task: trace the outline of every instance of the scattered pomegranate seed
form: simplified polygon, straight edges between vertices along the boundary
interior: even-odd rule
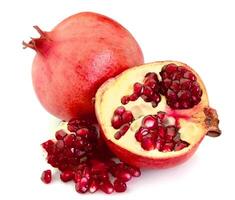
[[[125,192],[127,188],[126,183],[117,179],[114,181],[114,190],[117,192]]]
[[[74,172],[72,171],[65,171],[60,174],[60,178],[63,182],[67,182],[73,180],[74,178]]]
[[[89,122],[73,119],[68,124],[68,128],[74,132],[69,134],[62,132],[56,132],[56,141],[49,140],[43,143],[42,146],[47,152],[47,162],[52,166],[60,170],[60,179],[64,182],[73,181],[75,184],[75,188],[78,193],[84,193],[88,192],[93,193],[100,190],[108,194],[112,193],[114,191],[114,187],[111,181],[113,179],[111,175],[120,181],[115,183],[116,191],[126,191],[126,184],[121,183],[130,180],[132,176],[137,177],[141,175],[139,169],[128,165],[122,162],[114,161],[114,155],[110,153],[108,149],[102,141],[93,125]],[[49,183],[51,180],[51,170],[47,170],[42,173],[42,182]],[[120,107],[115,110],[115,115],[122,115],[127,112],[126,116],[127,122],[132,118],[127,118],[129,114],[124,107]],[[123,123],[119,131],[123,135],[129,128],[129,123]]]
[[[55,133],[55,138],[58,140],[62,140],[67,134],[64,130],[60,130]]]
[[[49,184],[51,182],[52,178],[51,170],[46,170],[42,172],[41,179],[45,184]]]
[[[101,190],[106,193],[109,194],[113,193],[114,189],[112,183],[109,181],[104,181],[106,182],[101,182],[100,187]]]

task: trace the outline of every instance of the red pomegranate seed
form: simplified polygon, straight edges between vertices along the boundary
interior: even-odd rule
[[[134,93],[135,94],[133,94],[129,96],[130,100],[130,101],[134,101],[138,99],[140,97],[138,95]]]
[[[55,133],[55,138],[58,140],[62,140],[67,134],[64,130],[60,130]]]
[[[127,123],[132,122],[134,118],[132,112],[131,111],[127,111],[123,113],[122,116],[123,123]]]
[[[148,138],[143,138],[141,142],[141,145],[143,149],[149,151],[155,149],[155,145],[153,140],[151,139],[153,138],[146,137]]]
[[[92,179],[90,182],[89,187],[89,192],[92,193],[96,192],[99,188],[99,183],[96,179]]]
[[[123,136],[120,132],[121,131],[119,131],[115,133],[114,138],[118,140]]]
[[[143,89],[143,95],[148,96],[146,97],[151,97],[153,94],[153,90],[148,86],[144,86]]]
[[[45,184],[49,184],[50,183],[52,179],[52,175],[51,170],[46,170],[42,172],[41,179]]]
[[[69,135],[65,136],[63,140],[65,145],[69,147],[71,147],[74,143],[76,136],[73,134],[67,134]]]
[[[46,153],[53,153],[55,144],[54,143],[52,140],[49,140],[41,144],[43,148],[48,152]]]
[[[135,137],[137,141],[141,142],[143,137],[144,136],[148,134],[149,133],[148,129],[142,127],[135,133]]]
[[[185,141],[181,141],[183,140],[179,141],[178,141],[175,146],[174,150],[177,151],[182,150],[184,148],[190,146],[188,145],[190,144]]]
[[[120,106],[114,111],[114,115],[119,115],[120,116],[126,111],[125,107],[121,106]]]
[[[131,176],[135,177],[139,177],[141,174],[140,170],[139,169],[135,167],[130,166],[129,165],[128,170],[131,175]]]
[[[142,121],[142,127],[150,129],[154,129],[157,128],[158,124],[156,118],[152,117],[154,116],[149,115],[145,117],[144,117]]]
[[[100,189],[104,192],[108,194],[111,194],[114,190],[112,183],[109,181],[103,181],[105,182],[101,182],[100,187]]]
[[[141,83],[135,83],[133,86],[133,93],[137,95],[137,96],[141,95],[143,86],[142,85]]]
[[[175,137],[177,133],[176,127],[172,125],[171,126],[167,126],[166,129],[165,139],[168,140],[173,140],[174,136]]]
[[[157,83],[158,81],[158,77],[156,73],[152,72],[148,72],[145,76],[145,79],[149,80],[147,79],[152,79],[156,81]]]
[[[121,99],[121,103],[124,105],[128,104],[130,100],[129,96],[123,96]]]
[[[89,134],[89,130],[86,128],[82,128],[78,130],[77,129],[76,134],[78,136],[87,136]]]
[[[62,151],[64,149],[65,145],[63,140],[58,140],[55,145],[56,147],[57,152],[58,151]]]
[[[117,179],[114,181],[114,190],[117,192],[125,192],[127,188],[126,183]]]
[[[120,129],[121,136],[122,135],[124,135],[128,130],[130,126],[129,124],[124,124]]]
[[[76,183],[75,186],[76,191],[80,193],[84,193],[87,192],[87,191],[89,187],[88,183],[88,179],[86,177],[82,177],[81,180]]]
[[[164,140],[162,138],[158,138],[156,142],[156,150],[157,148],[160,152],[161,151],[164,144]]]
[[[173,142],[171,143],[165,143],[162,148],[162,152],[169,152],[173,150],[174,148],[174,143]]]
[[[74,179],[74,175],[73,171],[65,171],[60,174],[60,178],[63,182],[67,182],[73,180]]]
[[[117,171],[116,177],[117,175],[117,179],[119,179],[121,181],[126,182],[130,180],[132,176],[131,175],[128,171],[129,170],[122,170],[118,172]]]
[[[118,129],[121,127],[123,123],[122,120],[121,116],[117,115],[114,115],[111,121],[112,125],[113,128]]]

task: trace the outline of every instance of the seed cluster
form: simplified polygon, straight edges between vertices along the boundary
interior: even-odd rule
[[[159,91],[159,82],[157,74],[152,72],[150,72],[146,74],[144,79],[143,84],[139,83],[135,83],[133,86],[133,92],[131,95],[123,96],[121,100],[121,103],[124,105],[128,104],[131,101],[135,101],[140,97],[146,102],[151,102],[153,107],[156,107],[160,101],[161,99],[161,97]]]
[[[82,120],[73,119],[68,122],[67,128],[70,132],[69,134],[62,130],[57,131],[55,134],[56,141],[49,140],[41,144],[42,146],[47,153],[47,162],[52,166],[60,170],[60,179],[64,182],[73,181],[75,184],[75,188],[77,192],[82,193],[88,192],[93,193],[100,190],[108,194],[112,193],[113,191],[120,192],[124,192],[127,188],[126,182],[130,180],[133,177],[137,177],[141,174],[139,169],[119,161],[117,159],[108,149],[99,137],[96,127],[90,122]],[[42,173],[41,179],[45,183],[51,183],[51,170],[47,170]],[[110,181],[114,179],[114,182]]]
[[[119,106],[114,112],[114,114],[111,121],[112,127],[115,129],[121,129],[114,134],[115,139],[119,139],[127,132],[129,128],[131,123],[134,119],[133,115],[131,111],[127,111],[123,106]]]
[[[202,91],[197,81],[197,79],[195,75],[190,71],[184,67],[175,65],[176,64],[169,64],[165,66],[161,70],[160,74],[162,79],[161,84],[160,90],[162,94],[166,96],[167,102],[167,103],[171,108],[176,109],[187,109],[191,108],[196,105],[201,101]]]
[[[141,126],[136,132],[135,135],[136,140],[141,143],[141,147],[145,150],[149,151],[152,150],[157,149],[162,152],[178,151],[190,145],[189,144],[189,143],[180,139],[180,133],[178,132],[178,128],[174,125],[167,125],[167,118],[165,117],[165,113],[161,112],[158,112],[157,115],[148,115],[143,118]]]

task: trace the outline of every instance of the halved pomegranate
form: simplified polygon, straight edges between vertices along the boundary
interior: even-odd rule
[[[188,159],[195,151],[205,135],[216,136],[221,135],[218,126],[219,121],[216,111],[209,107],[207,92],[205,87],[200,77],[194,70],[184,63],[173,61],[161,61],[140,66],[127,70],[116,77],[108,80],[100,87],[96,94],[96,100],[95,105],[97,118],[101,127],[103,136],[110,148],[119,158],[128,163],[135,166],[142,167],[164,168],[174,166]]]

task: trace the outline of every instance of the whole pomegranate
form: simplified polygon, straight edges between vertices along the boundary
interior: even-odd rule
[[[98,121],[102,130],[102,134],[110,148],[120,159],[132,165],[140,167],[147,167],[162,168],[171,167],[186,161],[195,151],[206,134],[214,137],[220,135],[220,131],[218,127],[219,120],[216,111],[209,107],[207,92],[205,87],[200,77],[194,70],[184,63],[173,61],[161,61],[140,66],[126,70],[116,77],[108,80],[98,90],[96,94],[96,113]]]
[[[35,91],[41,103],[49,113],[63,120],[68,120],[72,118],[80,118],[88,116],[94,116],[94,106],[92,100],[98,88],[105,80],[118,74],[124,70],[133,66],[139,65],[143,63],[143,56],[140,48],[133,36],[125,28],[115,21],[107,17],[100,14],[89,12],[82,12],[69,17],[60,23],[50,32],[42,31],[39,27],[35,26],[36,30],[40,33],[40,38],[33,38],[28,44],[24,43],[25,46],[34,49],[37,53],[33,62],[32,75],[33,83]]]

